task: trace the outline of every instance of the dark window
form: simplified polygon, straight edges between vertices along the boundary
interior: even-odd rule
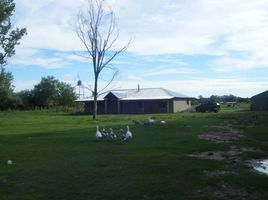
[[[189,105],[189,100],[187,98],[187,105]]]
[[[159,105],[159,107],[163,109],[166,108],[166,104],[167,106],[166,102],[160,102]]]
[[[138,109],[142,109],[143,106],[141,102],[139,102],[138,105]]]

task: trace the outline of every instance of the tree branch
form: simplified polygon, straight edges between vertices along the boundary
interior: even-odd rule
[[[115,19],[115,15],[111,9],[107,12],[105,7],[104,0],[88,0],[88,6],[86,12],[80,12],[78,15],[78,20],[76,30],[77,35],[84,45],[89,56],[88,57],[92,60],[94,73],[94,88],[93,92],[94,100],[94,112],[93,119],[95,114],[96,116],[97,97],[100,93],[107,89],[114,80],[118,72],[119,71],[114,72],[109,82],[98,92],[98,80],[101,74],[104,69],[114,69],[109,66],[110,62],[115,59],[117,55],[118,55],[127,49],[130,43],[130,41],[124,46],[118,50],[114,50],[115,45],[118,40],[119,36],[119,32],[116,26]]]

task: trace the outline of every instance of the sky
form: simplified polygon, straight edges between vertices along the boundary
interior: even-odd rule
[[[268,89],[268,0],[164,0],[106,0],[107,4],[115,12],[117,25],[119,32],[118,46],[125,44],[131,39],[131,43],[128,49],[117,57],[110,65],[120,71],[109,89],[117,89],[136,88],[138,84],[143,88],[151,88],[162,87],[192,97],[216,95],[227,95],[231,94],[243,97],[250,97]],[[16,55],[9,60],[5,70],[12,72],[14,79],[15,92],[25,89],[31,89],[44,77],[51,75],[60,80],[69,83],[78,89],[76,84],[79,79],[88,87],[92,87],[93,74],[91,61],[79,56],[85,49],[75,32],[75,26],[79,10],[86,7],[87,0],[66,0],[62,1],[50,0],[13,0],[16,4],[16,10],[12,17],[14,27],[26,27],[28,34],[21,39],[21,44],[16,47]],[[106,84],[111,75],[111,71],[107,70],[102,72],[100,80],[100,88]],[[85,95],[89,95],[89,90],[85,89]]]

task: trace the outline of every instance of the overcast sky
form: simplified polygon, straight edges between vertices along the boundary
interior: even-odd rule
[[[198,95],[209,96],[213,94],[219,95],[230,94],[247,97],[251,96],[268,89],[268,0],[157,0],[106,0],[115,13],[120,34],[119,45],[123,44],[132,38],[133,40],[128,50],[117,58],[112,64],[120,72],[111,88],[134,88],[139,83],[141,87],[163,87],[190,96],[197,97]],[[14,27],[27,27],[28,34],[21,40],[21,45],[17,47],[16,55],[10,60],[6,70],[13,72],[15,90],[31,89],[43,76],[52,75],[58,79],[75,85],[79,78],[90,86],[93,76],[90,62],[77,56],[78,52],[84,49],[74,31],[74,27],[77,13],[86,4],[86,0],[66,0],[62,1],[50,0],[15,0],[16,8],[13,18]],[[101,83],[109,79],[109,71],[105,71],[102,76]]]

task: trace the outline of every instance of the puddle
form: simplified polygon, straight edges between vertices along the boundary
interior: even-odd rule
[[[266,160],[256,161],[254,162],[253,167],[256,171],[263,173],[267,175],[268,175],[268,159],[264,159]]]

